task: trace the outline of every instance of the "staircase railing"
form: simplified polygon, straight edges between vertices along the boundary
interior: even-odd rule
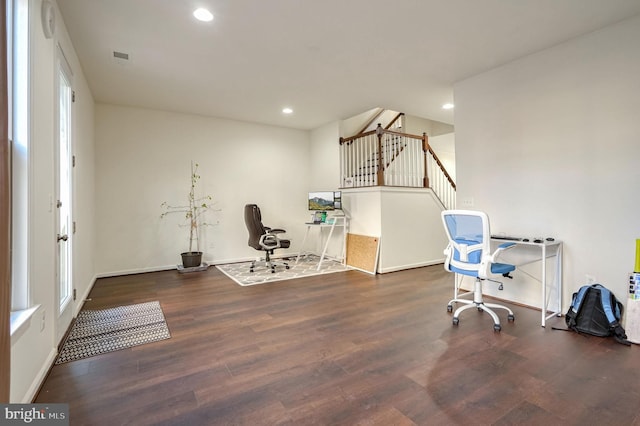
[[[456,185],[444,166],[431,147],[430,146],[427,154],[428,172],[430,187],[438,197],[444,206],[448,209],[452,209],[456,207]]]
[[[397,131],[385,129],[379,124],[376,130],[367,132],[348,138],[340,138],[341,179],[343,187],[394,186],[431,188],[446,208],[455,208],[455,184],[439,159],[428,143],[428,138],[425,133],[421,136],[408,134]]]

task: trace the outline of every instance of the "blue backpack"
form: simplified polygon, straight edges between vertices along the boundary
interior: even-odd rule
[[[620,324],[623,312],[623,307],[622,303],[618,301],[613,293],[603,286],[599,284],[582,286],[577,292],[573,294],[571,306],[565,316],[565,320],[569,329],[579,332],[602,337],[611,336],[620,343],[631,346],[631,343],[627,339],[625,331]]]

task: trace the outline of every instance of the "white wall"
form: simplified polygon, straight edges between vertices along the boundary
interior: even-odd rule
[[[201,247],[206,262],[217,263],[256,258],[260,254],[248,246],[243,214],[244,204],[255,203],[260,206],[265,224],[286,229],[292,244],[290,250],[282,250],[279,254],[294,253],[301,242],[307,217],[306,203],[309,181],[309,132],[222,119],[128,107],[98,104],[96,110],[96,222],[99,226],[96,237],[96,269],[101,274],[113,274],[173,267],[180,262],[179,253],[188,249],[188,229],[179,227],[183,222],[179,216],[160,218],[162,201],[176,204],[185,203],[190,183],[190,160],[198,162],[202,195],[212,194],[217,211],[210,214],[206,220],[218,224],[203,228]]]
[[[310,136],[309,159],[309,187],[311,191],[318,190],[337,190],[340,186],[340,151],[339,138],[340,122],[333,122],[311,131]]]
[[[390,187],[369,187],[343,190],[343,200],[346,208],[351,214],[350,232],[355,234],[380,237],[380,245],[378,271],[383,273],[440,263],[443,259],[443,250],[448,243],[440,220],[441,205],[431,190],[425,189]]]
[[[363,126],[367,123],[380,112],[380,108],[373,108],[357,115],[346,119],[341,121],[339,125],[340,127],[339,132],[340,132],[339,136],[347,138],[355,135],[362,130]],[[375,124],[371,124],[374,130],[377,125],[377,122]],[[383,126],[387,123],[382,122]]]
[[[73,53],[73,59],[71,63],[75,73],[74,78],[74,86],[75,94],[73,132],[75,164],[73,185],[74,189],[74,221],[76,225],[76,231],[73,236],[74,241],[73,264],[74,285],[77,291],[77,297],[74,310],[75,314],[81,309],[82,303],[91,289],[96,278],[96,274],[94,248],[96,236],[95,207],[95,158],[94,133],[95,129],[94,118],[94,100],[87,83],[82,74],[82,70]],[[70,41],[66,50],[72,51]]]
[[[332,122],[313,130],[310,132],[309,165],[308,171],[309,179],[309,191],[337,191],[340,187],[340,147],[339,143],[341,122]],[[329,229],[314,227],[309,230],[308,239],[305,243],[304,251],[322,252],[323,246],[329,233]],[[343,238],[344,228],[337,227],[334,232],[327,248],[327,255],[337,258],[342,258],[344,249]],[[312,213],[308,213],[305,219],[309,221]]]
[[[414,116],[410,115],[405,115],[405,127],[404,132],[411,134],[420,136],[425,132],[430,138],[444,134],[451,133],[454,131],[454,126],[450,124]]]
[[[455,84],[456,124],[456,167],[458,179],[458,206],[473,199],[474,208],[486,211],[491,219],[493,231],[526,236],[551,236],[564,241],[564,308],[575,290],[586,283],[585,273],[591,275],[625,301],[627,297],[627,274],[634,267],[635,239],[640,237],[640,201],[638,160],[640,156],[640,92],[638,84],[640,73],[640,17],[636,17]]]
[[[449,133],[429,138],[428,142],[453,180],[456,181],[455,146],[455,133]]]
[[[59,13],[56,17],[57,27],[54,38],[46,40],[41,29],[40,18],[40,0],[30,0],[31,86],[31,120],[29,148],[30,161],[29,208],[29,261],[28,268],[31,304],[40,306],[29,322],[11,337],[11,402],[30,402],[54,359],[56,354],[55,322],[57,318],[55,236],[53,197],[55,192],[54,183],[55,99],[55,76],[56,42],[61,44],[74,74],[73,82],[76,93],[73,129],[74,153],[78,160],[78,166],[74,171],[75,188],[76,192],[74,213],[78,226],[78,232],[70,237],[74,240],[73,283],[79,296],[73,306],[74,311],[78,311],[94,280],[93,251],[93,99]],[[44,317],[44,328],[40,328]]]
[[[440,215],[443,207],[432,191],[428,189],[398,188],[390,188],[382,187],[381,192],[381,207],[382,229],[379,271],[383,273],[441,263],[443,259],[443,250],[447,243],[447,239],[441,223]]]

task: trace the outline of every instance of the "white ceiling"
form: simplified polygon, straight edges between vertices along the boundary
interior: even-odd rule
[[[640,13],[640,0],[178,0],[57,0],[95,100],[102,102],[221,117],[302,129],[312,129],[333,121],[345,119],[375,107],[382,107],[453,124],[453,112],[442,110],[441,105],[453,101],[452,83]],[[201,6],[209,8],[216,17],[211,23],[197,22],[191,12]],[[130,54],[130,60],[125,64],[113,59],[113,50]],[[280,112],[285,105],[293,108],[295,113],[287,117]]]

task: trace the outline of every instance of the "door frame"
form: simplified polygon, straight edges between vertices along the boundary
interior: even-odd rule
[[[74,138],[73,125],[74,121],[73,102],[73,73],[61,47],[58,44],[55,65],[55,118],[54,165],[55,185],[54,189],[56,202],[54,239],[55,243],[55,281],[56,309],[55,334],[57,343],[61,341],[70,325],[74,315],[73,272],[73,215],[74,207],[73,154]],[[67,81],[69,90],[67,94],[69,107],[67,121],[67,128],[68,148],[66,154],[67,172],[68,178],[66,183],[61,181],[61,108],[60,102],[62,93],[61,80],[62,76]],[[66,240],[62,240],[60,225],[61,221],[59,204],[61,188],[63,182],[67,188],[68,194],[67,207],[69,212],[66,233]],[[65,276],[68,281],[67,296],[63,302],[61,298],[61,244],[64,244],[66,264]]]

